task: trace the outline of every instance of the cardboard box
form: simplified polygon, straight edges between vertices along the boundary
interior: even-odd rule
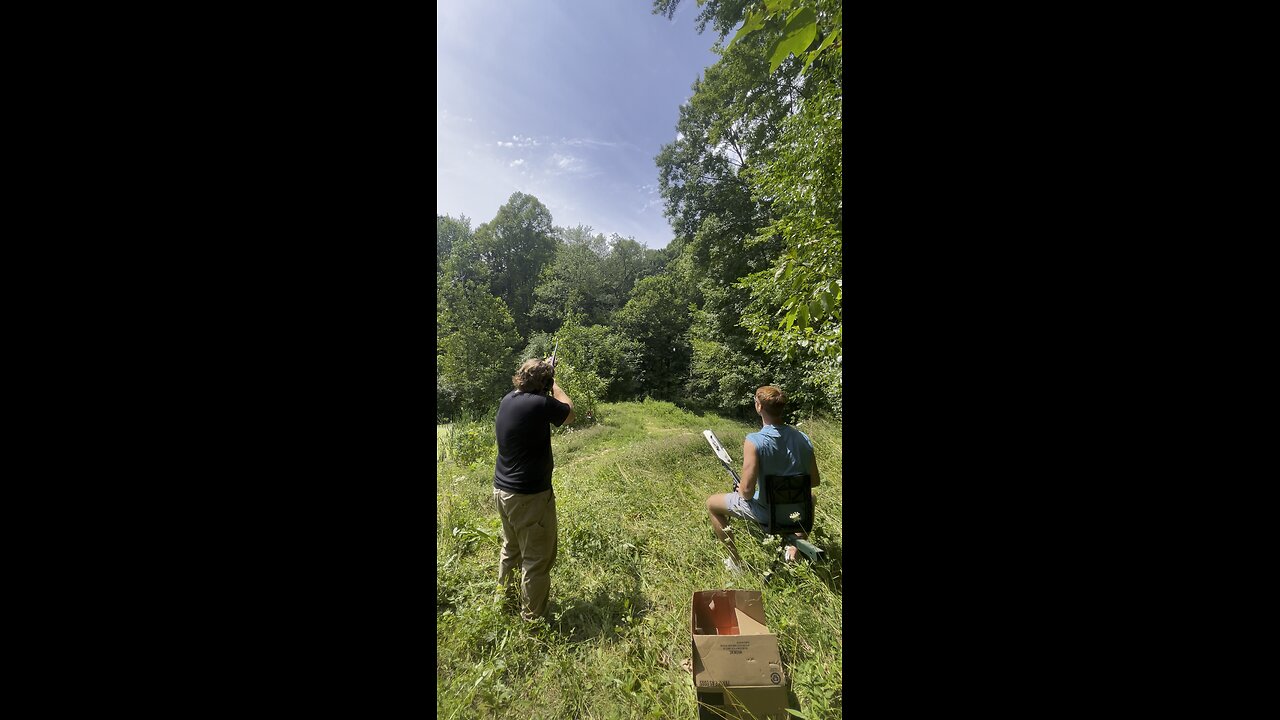
[[[766,627],[762,596],[759,591],[733,590],[696,591],[692,598],[691,621],[693,644],[693,681],[698,701],[700,718],[733,718],[784,719],[792,717],[786,712],[788,701],[786,675],[781,664],[777,637]]]

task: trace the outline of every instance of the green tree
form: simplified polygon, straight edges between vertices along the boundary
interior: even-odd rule
[[[452,410],[485,413],[490,412],[511,388],[510,379],[515,356],[514,348],[521,342],[511,316],[502,300],[489,294],[487,286],[475,281],[457,283],[446,282],[440,290],[437,320],[437,351],[438,397],[443,396]]]
[[[729,45],[753,34],[764,38],[770,53],[771,72],[791,56],[803,60],[802,74],[820,58],[838,64],[842,49],[841,0],[763,0],[752,4],[743,24]]]
[[[834,84],[806,101],[802,111],[786,119],[774,161],[751,172],[751,182],[758,195],[770,197],[775,220],[759,232],[758,238],[782,237],[786,248],[770,267],[745,278],[740,285],[751,292],[751,302],[744,311],[743,324],[750,329],[760,348],[790,356],[816,355],[838,363],[842,358],[842,254],[841,101]]]
[[[544,266],[534,290],[534,301],[531,311],[531,326],[538,331],[547,331],[560,326],[569,310],[584,314],[591,322],[603,321],[609,309],[606,305],[609,291],[602,275],[604,256],[609,252],[603,235],[593,234],[590,227],[580,225],[572,229],[556,228],[557,243],[554,258]]]
[[[554,336],[543,334],[534,335],[523,353],[524,357],[546,357],[551,353],[555,342],[559,343],[558,362],[562,359],[571,363],[575,368],[592,373],[601,380],[600,399],[611,402],[635,399],[638,388],[637,375],[644,361],[641,343],[605,325],[583,325],[584,316],[571,312]]]
[[[558,347],[556,354],[556,381],[574,402],[575,425],[581,427],[598,422],[601,418],[599,404],[605,398],[608,382],[599,374],[596,359],[596,349],[590,341],[592,333],[580,324],[583,318],[581,313],[570,311],[554,337]]]
[[[762,38],[774,69],[790,56],[803,58],[805,70],[820,58],[824,59],[842,54],[841,2],[837,0],[699,0],[698,5],[703,8],[698,17],[697,32],[702,33],[711,23],[720,42],[740,23],[743,23],[729,45],[754,35]],[[655,0],[653,12],[671,18],[683,0]]]
[[[722,40],[742,19],[752,0],[699,0],[698,5],[702,10],[697,17],[697,31],[701,34],[709,23]],[[655,0],[653,7],[654,14],[660,14],[672,19],[682,0]]]
[[[690,349],[687,334],[690,323],[690,306],[695,296],[687,281],[674,271],[638,280],[628,303],[614,315],[614,323],[619,332],[639,343],[640,366],[635,377],[640,393],[658,399],[681,400],[689,365]]]
[[[590,333],[586,339],[590,360],[595,371],[606,383],[604,400],[614,402],[636,399],[641,388],[639,374],[643,361],[643,347],[640,342],[606,326],[599,325],[586,328]]]
[[[445,264],[451,255],[453,246],[463,238],[468,238],[473,234],[470,226],[471,220],[462,214],[457,220],[447,215],[437,215],[437,279],[442,276]]]
[[[548,331],[561,325],[571,311],[581,314],[583,325],[597,325],[607,323],[612,313],[625,305],[637,280],[659,273],[667,261],[663,251],[647,249],[633,238],[625,238],[613,233],[607,240],[603,234],[595,234],[590,227],[581,225],[570,229],[556,228],[557,248],[554,259],[544,267],[534,292],[534,305],[531,311],[533,330]]]
[[[630,296],[636,282],[641,278],[651,274],[652,262],[646,254],[646,247],[632,238],[625,238],[613,233],[608,242],[608,251],[601,268],[602,282],[606,289],[608,302],[611,311],[620,308]]]
[[[791,392],[796,408],[838,410],[840,396],[838,367],[842,357],[841,180],[841,130],[840,4],[839,0],[709,0],[700,3],[699,32],[711,24],[721,41],[742,24],[729,46],[712,48],[722,57],[694,86],[694,96],[681,110],[676,141],[664,147],[658,157],[660,187],[677,237],[672,246],[688,259],[702,301],[690,322],[691,370],[688,385],[690,398],[726,412],[738,407],[743,394],[768,381]],[[654,11],[671,16],[681,0],[657,0]]]
[[[768,58],[759,43],[746,42],[726,51],[693,87],[694,95],[680,111],[675,142],[665,145],[656,159],[659,169],[659,185],[676,237],[671,248],[680,254],[673,262],[694,285],[699,308],[690,318],[689,358],[692,369],[685,398],[692,405],[737,412],[744,391],[748,395],[768,358],[756,349],[748,330],[739,325],[742,311],[749,301],[749,290],[736,284],[746,275],[766,268],[782,247],[780,238],[747,251],[746,243],[772,220],[767,199],[754,194],[744,170],[767,160],[780,122],[790,113],[800,87],[769,76]]]
[[[461,232],[457,221],[452,221],[446,217],[443,223],[438,217],[438,249],[441,244],[441,235],[449,246],[449,251],[442,261],[438,254],[438,287],[447,284],[456,285],[471,282],[482,283],[487,289],[490,285],[490,270],[484,260],[481,246],[475,234],[470,232]]]
[[[569,312],[564,323],[554,334],[538,332],[531,335],[529,342],[520,355],[520,359],[549,357],[558,344],[559,352],[556,358],[571,361],[575,366],[596,373],[603,383],[602,397],[607,403],[635,399],[637,388],[636,375],[644,359],[640,343],[605,325],[582,325],[584,318],[580,313]]]
[[[518,355],[517,369],[526,359],[542,359],[550,357],[555,348],[554,336],[550,333],[538,331],[531,334],[525,348]]]
[[[522,335],[527,334],[531,326],[530,311],[533,305],[534,289],[543,266],[553,258],[556,249],[551,214],[535,196],[517,192],[499,209],[494,219],[479,226],[474,233],[483,259],[489,271],[490,291],[503,300],[515,321],[517,330]]]
[[[703,78],[694,82],[690,102],[680,107],[676,140],[663,146],[655,160],[659,170],[659,187],[665,210],[677,237],[694,238],[707,218],[715,214],[731,237],[723,241],[724,246],[734,246],[766,221],[767,206],[759,206],[753,199],[749,185],[738,173],[749,164],[765,161],[781,120],[790,113],[799,89],[785,73],[781,81],[769,78],[768,62],[761,47],[746,43],[721,53],[721,60],[705,70]]]
[[[739,351],[727,344],[707,337],[705,322],[697,322],[692,332],[690,369],[687,387],[687,396],[691,405],[700,409],[708,409],[727,416],[749,417],[747,412],[753,391],[763,383],[762,362],[758,357]]]

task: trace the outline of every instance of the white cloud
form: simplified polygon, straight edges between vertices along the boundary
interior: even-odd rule
[[[518,159],[510,163],[510,167],[516,167],[521,165],[525,162],[524,159]]]
[[[555,152],[548,160],[548,163],[560,172],[567,173],[580,173],[586,170],[586,163],[581,159],[571,155],[563,155]]]
[[[645,202],[637,211],[639,213],[644,213],[648,211],[652,208],[662,206],[663,201],[660,197],[655,199],[651,199]]]
[[[437,113],[437,123],[447,123],[453,121],[459,121],[474,124],[474,118],[467,116],[461,116],[451,113],[446,109],[441,108]]]
[[[513,135],[511,141],[505,141],[501,140],[497,141],[497,145],[501,147],[536,147],[540,145],[539,141],[531,137],[524,137],[517,135]]]
[[[590,138],[562,138],[556,143],[552,143],[560,145],[574,147],[580,147],[590,149],[624,149],[640,153],[645,152],[633,143],[626,141],[607,141]]]
[[[605,147],[617,147],[618,143],[594,140],[587,138],[573,138],[562,141],[565,145],[574,146]]]

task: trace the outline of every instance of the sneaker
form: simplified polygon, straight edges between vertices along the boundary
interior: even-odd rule
[[[734,574],[740,574],[742,570],[733,560],[732,558],[725,558],[724,563],[726,570]]]

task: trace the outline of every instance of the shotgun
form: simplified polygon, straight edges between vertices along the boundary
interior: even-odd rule
[[[551,354],[549,362],[550,362],[552,372],[548,380],[548,386],[545,388],[549,395],[553,392],[550,384],[554,382],[554,375],[556,360],[556,354],[558,351],[558,338]]]

